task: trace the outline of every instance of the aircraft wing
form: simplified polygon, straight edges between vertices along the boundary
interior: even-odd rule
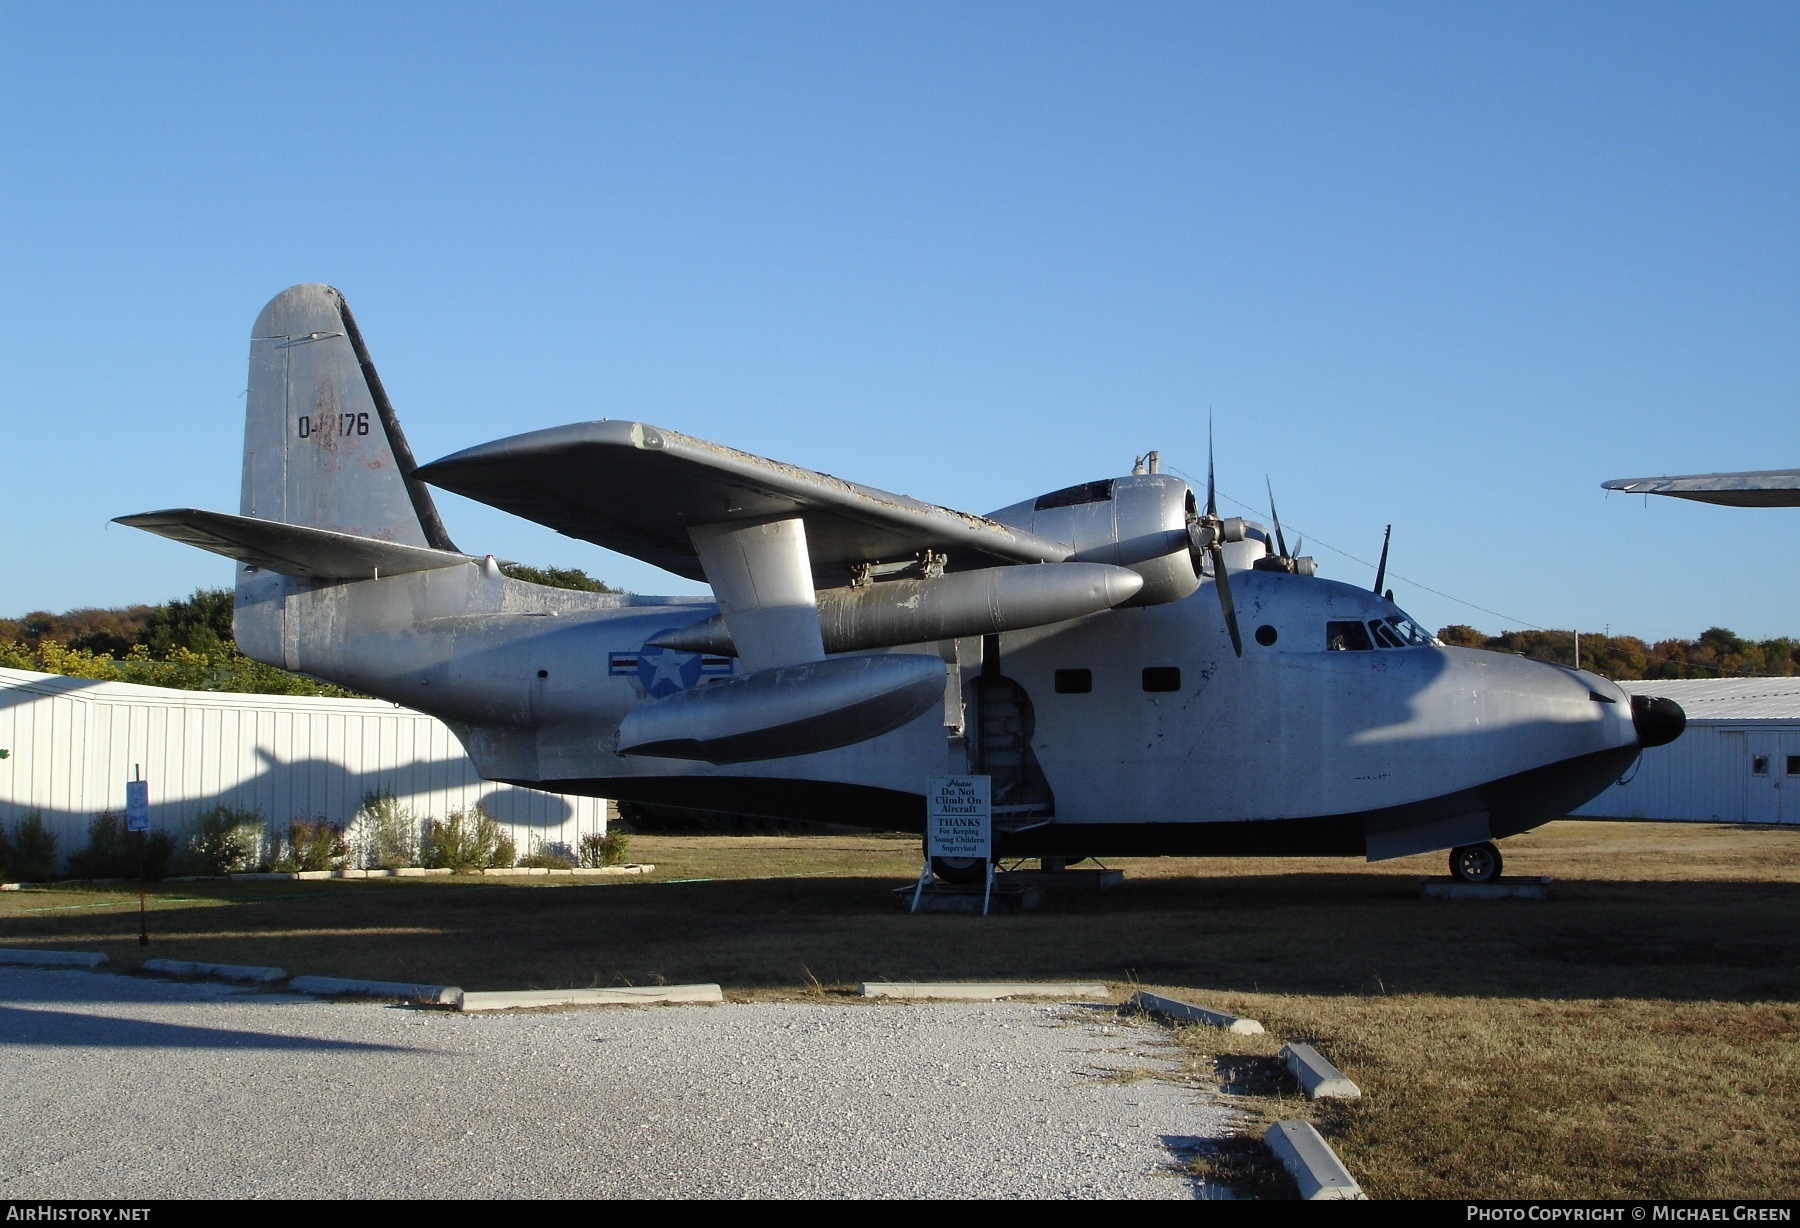
[[[1611,480],[1603,483],[1603,489],[1642,494],[1656,494],[1728,506],[1747,507],[1771,507],[1800,506],[1800,469],[1724,473]]]
[[[800,517],[803,521],[813,570],[840,585],[853,563],[906,560],[927,549],[947,554],[950,569],[1013,563],[1062,562],[1073,549],[987,518],[940,507],[635,422],[601,420],[532,432],[474,447],[423,466],[417,473],[424,481],[692,579],[706,578],[687,530],[694,526]]]
[[[256,518],[194,509],[170,509],[115,518],[115,522],[138,528],[277,573],[324,580],[353,580],[454,566],[477,561],[462,554]]]

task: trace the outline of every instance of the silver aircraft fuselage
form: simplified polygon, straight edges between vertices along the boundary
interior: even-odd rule
[[[713,615],[711,600],[604,595],[549,589],[508,579],[491,562],[292,592],[280,604],[281,578],[240,568],[240,606],[254,611],[260,586],[276,601],[275,618],[239,621],[282,630],[278,642],[244,645],[250,654],[433,714],[455,726],[483,776],[562,792],[907,830],[922,828],[924,780],[983,768],[981,683],[997,674],[1023,693],[1029,728],[1019,730],[1052,796],[1045,819],[1002,837],[1007,852],[1070,856],[1160,852],[1363,853],[1387,831],[1417,831],[1479,813],[1497,838],[1564,815],[1626,770],[1640,751],[1629,695],[1597,675],[1509,655],[1424,644],[1354,651],[1326,649],[1327,625],[1400,617],[1397,607],[1369,591],[1324,579],[1233,567],[1231,576],[1248,642],[1235,658],[1208,582],[1186,599],[997,636],[888,650],[940,653],[963,696],[893,732],[839,750],[722,766],[615,753],[617,727],[634,708],[741,668],[734,660],[645,647],[654,637]],[[1082,685],[1059,690],[1059,673]]]

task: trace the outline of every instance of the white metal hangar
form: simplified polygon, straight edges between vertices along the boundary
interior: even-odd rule
[[[1688,717],[1686,732],[1672,743],[1645,751],[1632,773],[1576,812],[1575,817],[1800,825],[1800,678],[1739,679],[1630,681],[1619,684],[1629,692],[1666,696],[1681,705]]]
[[[437,719],[386,701],[188,691],[0,668],[0,825],[35,812],[56,835],[63,851],[81,847],[95,812],[124,809],[125,784],[137,770],[149,781],[152,826],[178,832],[202,810],[219,803],[256,811],[270,824],[321,818],[346,825],[370,792],[389,791],[417,816],[443,818],[479,803],[508,831],[522,854],[536,841],[577,847],[581,836],[606,832],[608,802],[603,799],[558,795],[482,780],[451,729]]]

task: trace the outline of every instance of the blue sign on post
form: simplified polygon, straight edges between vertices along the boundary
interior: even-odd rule
[[[149,830],[148,782],[143,780],[126,782],[126,810],[127,830],[133,832],[145,832]]]

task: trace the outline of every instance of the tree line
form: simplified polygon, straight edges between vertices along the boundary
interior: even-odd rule
[[[1579,632],[1581,668],[1614,680],[1744,677],[1788,677],[1800,672],[1800,641],[1786,637],[1758,641],[1746,640],[1727,629],[1714,626],[1693,640],[1673,638],[1649,643],[1635,636]],[[1521,630],[1490,636],[1472,627],[1458,624],[1441,628],[1437,636],[1448,645],[1514,653],[1566,665],[1575,664],[1576,632],[1568,631]]]

